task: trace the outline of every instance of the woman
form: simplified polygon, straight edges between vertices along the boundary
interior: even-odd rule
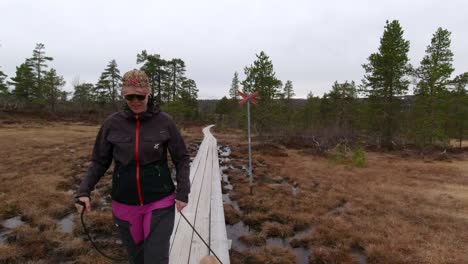
[[[86,211],[90,213],[90,194],[99,180],[104,174],[114,158],[115,164],[112,182],[112,209],[114,220],[119,229],[122,240],[127,250],[131,263],[168,263],[169,255],[169,242],[174,224],[174,205],[180,212],[187,204],[190,190],[189,173],[189,156],[184,142],[175,124],[169,116],[158,108],[148,109],[147,105],[150,87],[148,78],[144,72],[137,70],[133,70],[124,74],[122,81],[122,94],[125,99],[130,110],[115,113],[109,116],[103,123],[97,136],[92,155],[92,162],[80,186],[77,198],[86,204]],[[176,177],[177,187],[174,186],[167,163],[167,149],[176,168]],[[76,204],[78,212],[82,211],[82,206]]]

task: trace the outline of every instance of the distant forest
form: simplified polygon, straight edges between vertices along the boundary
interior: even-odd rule
[[[398,20],[386,22],[377,52],[370,54],[362,66],[364,74],[359,84],[354,81],[334,82],[329,92],[320,97],[310,93],[306,99],[295,99],[293,80],[282,81],[276,77],[273,63],[265,52],[260,52],[252,64],[244,68],[245,80],[239,80],[239,74],[235,70],[228,96],[218,100],[198,100],[198,89],[195,81],[185,76],[186,66],[182,59],[165,59],[157,54],[148,54],[145,49],[135,56],[137,64],[149,76],[152,88],[150,104],[158,104],[179,123],[196,122],[213,122],[222,128],[243,128],[247,125],[245,105],[240,107],[237,90],[247,93],[258,92],[258,105],[252,107],[252,123],[254,131],[259,137],[300,140],[306,146],[327,147],[343,143],[347,144],[370,145],[392,149],[413,146],[420,148],[448,147],[450,140],[456,139],[460,144],[467,137],[468,117],[468,71],[453,77],[454,68],[452,63],[454,55],[451,50],[451,34],[447,29],[437,28],[418,66],[410,65],[408,55],[410,44],[403,36],[404,31]],[[71,94],[61,89],[66,83],[56,70],[46,64],[54,59],[45,55],[45,44],[38,43],[33,51],[33,55],[16,68],[15,76],[9,78],[0,70],[0,110],[18,112],[44,112],[52,115],[71,116],[104,115],[123,108],[125,104],[120,96],[121,76],[116,60],[111,60],[103,70],[97,83],[73,83],[74,90]]]

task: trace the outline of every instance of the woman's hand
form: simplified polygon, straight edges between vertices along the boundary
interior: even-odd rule
[[[76,198],[84,203],[85,203],[86,211],[88,214],[91,210],[90,205],[90,198],[85,196],[80,197]],[[83,209],[83,206],[77,203],[75,203],[75,207],[80,215]]]
[[[183,208],[187,206],[187,203],[180,201],[176,199],[175,201],[176,203],[176,208],[179,213]]]

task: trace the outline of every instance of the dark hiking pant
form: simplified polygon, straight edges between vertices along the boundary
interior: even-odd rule
[[[169,256],[170,238],[174,227],[175,215],[175,206],[173,205],[168,207],[154,210],[152,212],[150,224],[150,232],[143,242],[136,245],[130,232],[129,222],[119,219],[114,216],[114,221],[118,227],[120,236],[129,256],[129,262],[132,264],[167,264],[169,261]]]

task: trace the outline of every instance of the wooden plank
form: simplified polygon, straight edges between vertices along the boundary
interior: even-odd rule
[[[173,245],[170,251],[170,262],[175,264],[186,263],[188,262],[191,245],[193,234],[193,230],[185,220],[180,218],[177,230],[175,234]],[[204,170],[198,169],[194,175],[194,179],[193,183],[189,197],[189,202],[182,212],[186,217],[190,223],[194,224],[195,215],[198,204],[199,197],[204,175]],[[199,166],[202,166],[199,168],[204,168],[207,161],[207,154],[205,157],[201,157]],[[205,139],[209,143],[211,139],[209,137]]]
[[[213,151],[212,151],[215,147],[214,138],[208,133],[209,141],[207,157],[205,165],[203,182],[201,188],[194,224],[195,228],[202,237],[204,241],[209,244],[210,238],[210,211],[211,191],[211,187],[213,156]],[[189,264],[198,264],[203,257],[209,254],[209,250],[203,242],[197,235],[198,234],[193,234],[192,243],[190,254]]]
[[[190,177],[192,186],[188,206],[182,211],[188,220],[194,225],[197,230],[224,264],[229,264],[229,242],[227,238],[224,216],[221,187],[221,181],[217,148],[217,141],[211,133],[209,129],[213,126],[208,126],[203,129],[204,138],[201,144],[197,155],[193,161],[191,167]],[[187,263],[199,263],[200,259],[205,256],[210,254],[208,249],[183,218],[181,218],[179,213],[176,213],[176,223],[171,240],[170,257],[170,263],[174,264]]]
[[[199,168],[201,161],[200,161],[202,157],[206,157],[208,149],[208,144],[204,136],[204,138],[200,146],[196,156],[192,162],[190,170],[190,177],[191,187],[193,184],[193,182],[195,174]],[[170,249],[171,251],[173,244],[174,238],[179,226],[180,220],[186,221],[182,219],[181,218],[180,214],[176,212],[175,218],[175,222],[173,232],[171,236]],[[189,202],[190,204],[190,199]]]
[[[210,244],[212,249],[221,261],[224,264],[230,264],[229,254],[230,242],[227,238],[227,235],[225,222],[223,202],[222,198],[221,179],[216,139],[214,139],[215,145],[215,149],[213,153],[212,185],[211,208],[210,220],[211,226]]]

